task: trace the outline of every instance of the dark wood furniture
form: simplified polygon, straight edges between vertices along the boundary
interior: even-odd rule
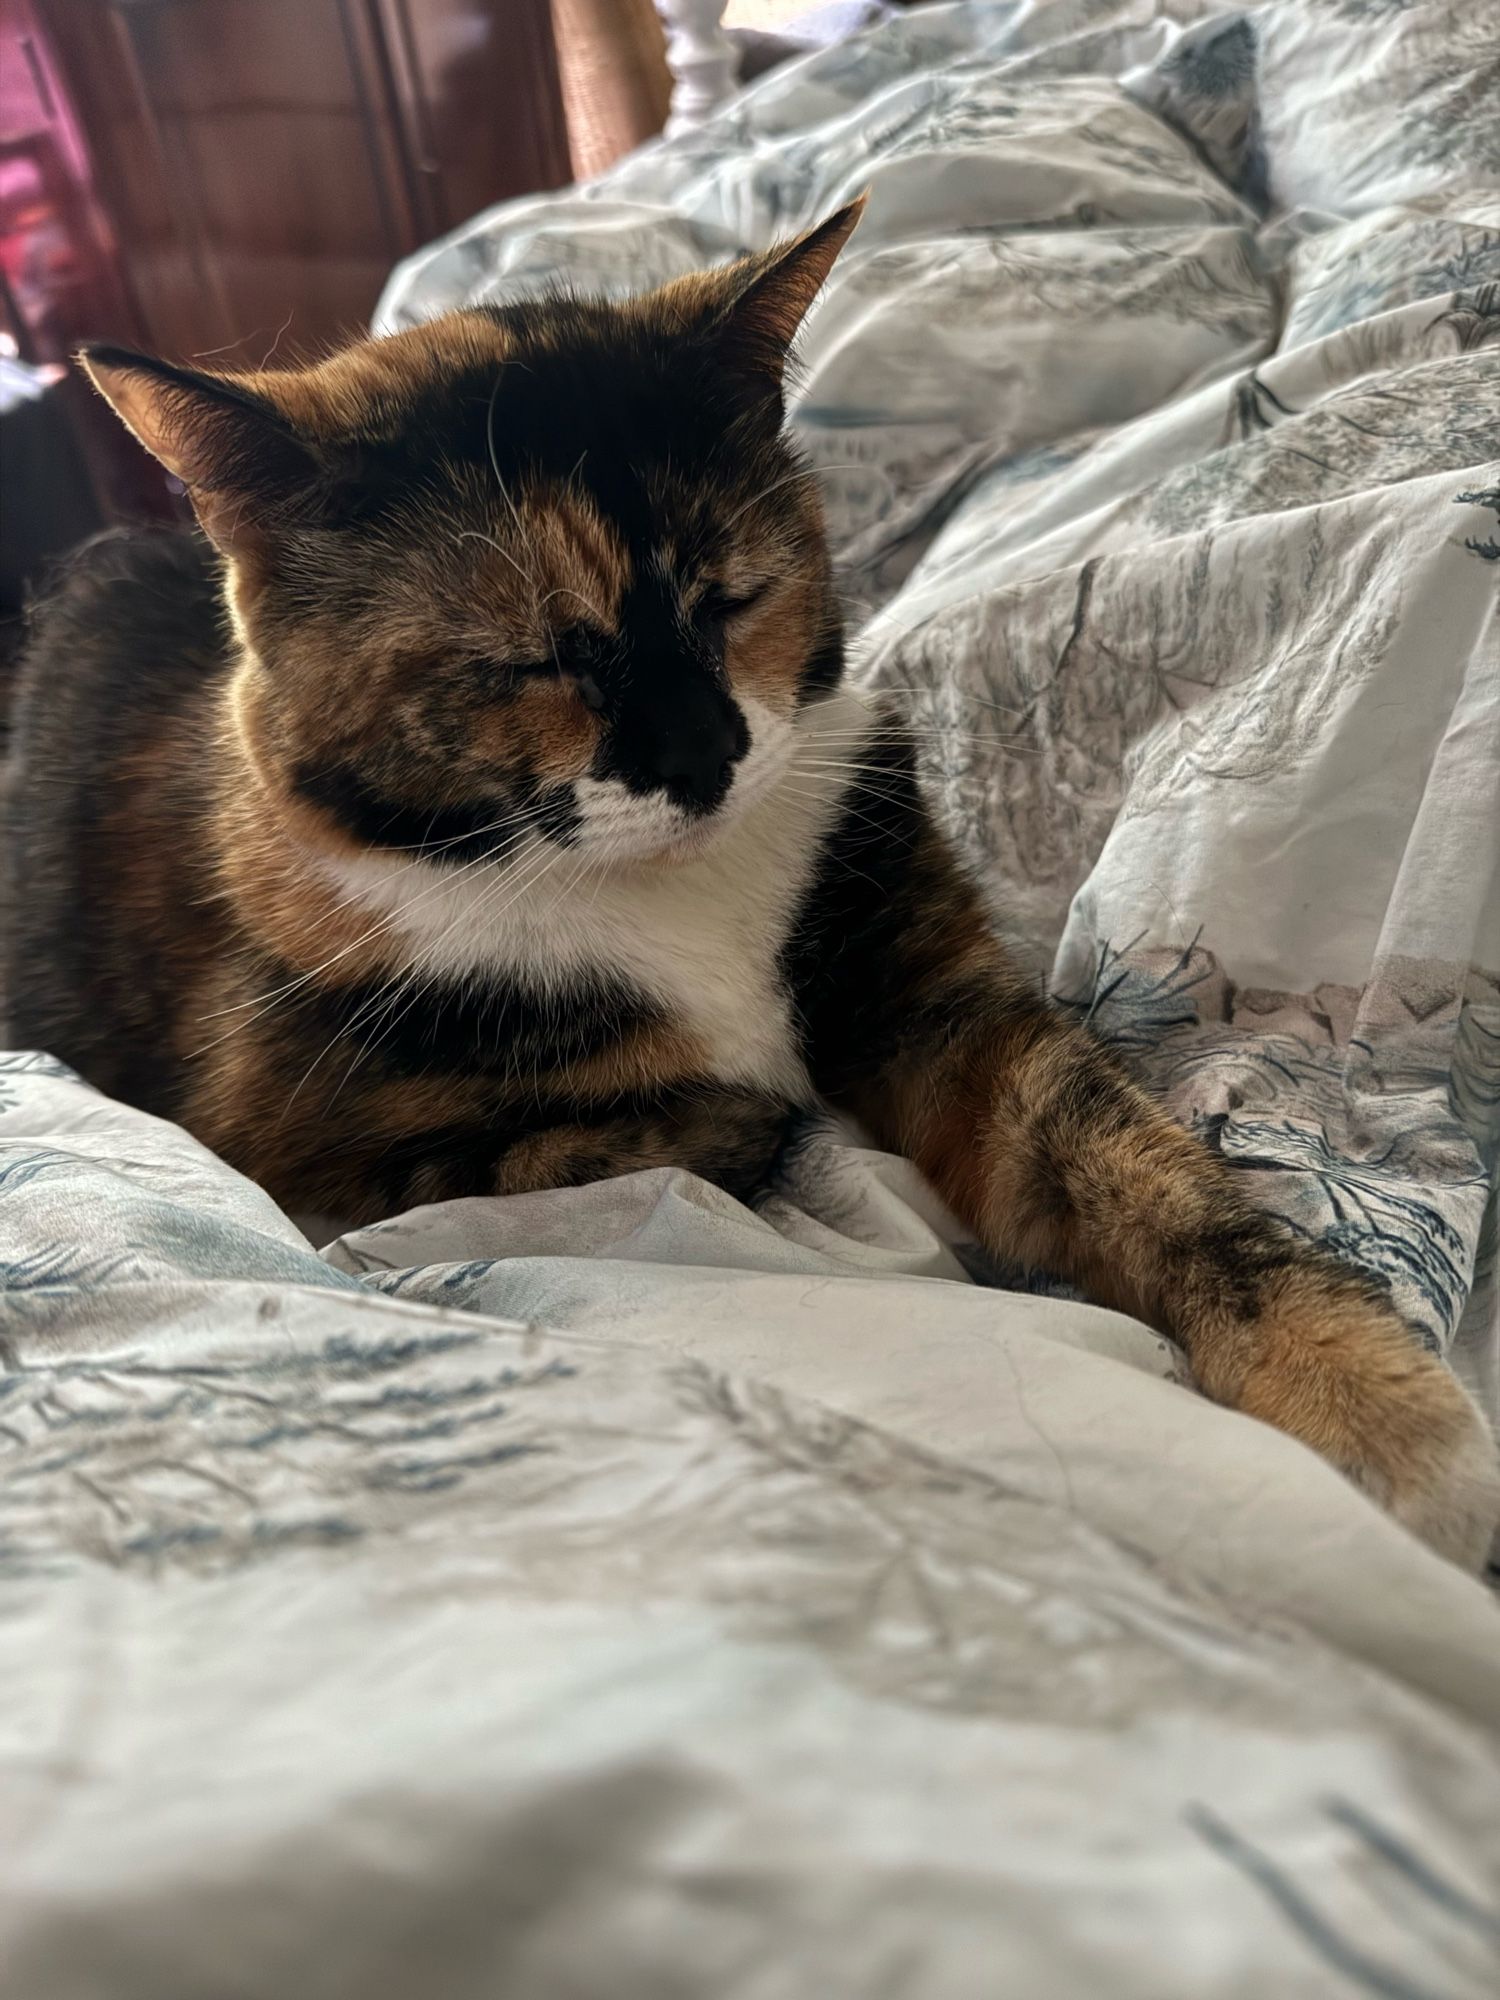
[[[64,423],[83,456],[99,520],[180,510],[182,500],[66,362],[82,341],[120,339],[177,359],[250,365],[319,347],[365,325],[395,262],[494,202],[570,180],[572,172],[549,0],[0,0],[0,346],[29,364],[61,366],[44,415],[26,414],[25,425]],[[53,504],[32,480],[23,494],[9,481],[7,551],[60,548],[77,535],[77,505],[54,524],[34,517]],[[9,564],[0,616],[13,609]]]
[[[61,70],[92,158],[95,190],[112,227],[142,332],[153,346],[178,356],[222,352],[257,362],[277,337],[302,348],[363,325],[394,262],[495,200],[567,181],[572,173],[547,0],[31,0]]]

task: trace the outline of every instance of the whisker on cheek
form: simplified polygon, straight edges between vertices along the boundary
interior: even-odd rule
[[[461,530],[453,536],[455,543],[476,539],[489,547],[514,569],[523,582],[534,590],[536,586],[533,578],[507,550],[491,536],[476,530]]]
[[[606,615],[591,598],[571,585],[558,585],[547,591],[538,599],[538,612],[542,611],[554,598],[567,597],[575,599],[589,611],[602,629],[609,630],[610,621]]]

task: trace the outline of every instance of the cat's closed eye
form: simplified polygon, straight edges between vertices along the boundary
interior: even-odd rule
[[[494,659],[484,659],[471,662],[472,669],[505,691],[513,691],[526,681],[538,679],[571,687],[591,712],[600,713],[606,705],[603,692],[594,674],[582,667],[567,665],[556,659],[508,662]]]
[[[466,672],[474,678],[502,691],[512,691],[526,681],[535,679],[554,680],[561,678],[561,669],[554,660],[508,660],[492,657],[478,657],[466,662]]]
[[[748,612],[766,597],[771,587],[768,579],[755,584],[732,590],[723,584],[711,584],[706,587],[694,609],[694,617],[698,622],[708,625],[723,625]]]

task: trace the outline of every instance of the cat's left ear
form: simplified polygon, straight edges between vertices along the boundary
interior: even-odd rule
[[[735,267],[729,273],[733,289],[719,324],[719,339],[724,356],[753,374],[770,377],[779,387],[785,371],[789,350],[805,316],[828,277],[834,263],[863,214],[869,196],[863,194],[799,238]]]

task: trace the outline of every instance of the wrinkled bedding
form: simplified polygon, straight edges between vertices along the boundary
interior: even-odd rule
[[[179,1130],[100,1097],[41,1051],[0,1054],[0,1991],[32,2000],[532,1996],[1179,1996],[1488,1996],[1500,1967],[1500,1614],[1485,1587],[1440,1563],[1294,1442],[1193,1396],[1170,1344],[1029,1274],[991,1269],[909,1168],[830,1126],[759,1214],[680,1172],[410,1213],[322,1245]],[[494,210],[394,274],[380,326],[557,283],[624,290],[794,231],[868,185],[870,210],[806,329],[794,422],[822,477],[858,679],[908,706],[937,806],[1036,968],[1296,1227],[1370,1269],[1497,1414],[1496,1169],[1500,1111],[1500,23],[1460,0],[1296,0],[1247,12],[1171,0],[921,8],[770,75],[700,131],[646,149],[591,186]]]

